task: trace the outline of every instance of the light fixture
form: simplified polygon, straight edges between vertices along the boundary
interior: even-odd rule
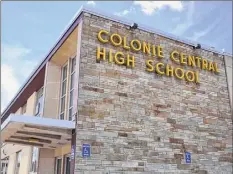
[[[201,49],[201,44],[197,44],[197,46],[193,46],[193,49]]]
[[[33,143],[34,141],[34,143],[39,142],[39,139],[35,138],[29,138],[28,141]]]
[[[137,29],[138,28],[138,24],[134,23],[132,23],[130,27],[130,29]]]

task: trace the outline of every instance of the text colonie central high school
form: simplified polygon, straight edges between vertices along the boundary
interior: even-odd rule
[[[126,67],[133,68],[135,67],[135,60],[136,62],[135,56],[129,54],[130,51],[136,53],[141,52],[146,55],[147,55],[149,59],[145,60],[145,70],[149,72],[156,72],[157,74],[164,75],[171,77],[175,76],[177,78],[186,80],[190,82],[200,83],[199,76],[199,71],[185,70],[181,67],[173,67],[172,65],[166,64],[162,62],[155,62],[154,58],[156,57],[159,61],[160,60],[164,59],[164,48],[159,45],[154,45],[154,44],[136,39],[128,40],[127,36],[122,36],[116,33],[111,34],[105,30],[100,30],[97,36],[98,40],[102,43],[107,44],[109,43],[116,47],[122,47],[127,52],[126,54],[121,51],[115,51],[111,49],[106,50],[106,48],[97,47],[97,62],[100,62],[100,60],[107,61],[110,63],[115,63],[119,65],[125,65]],[[184,66],[196,67],[200,69],[205,70],[212,72],[219,73],[218,66],[216,62],[212,62],[200,57],[196,56],[188,55],[184,53],[175,50],[170,53],[170,59],[177,64]]]

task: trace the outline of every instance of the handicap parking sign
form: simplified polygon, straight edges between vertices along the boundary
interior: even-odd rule
[[[185,157],[186,163],[191,163],[191,153],[189,152],[185,152]]]
[[[90,157],[91,149],[91,148],[90,144],[83,144],[82,149],[82,157]]]

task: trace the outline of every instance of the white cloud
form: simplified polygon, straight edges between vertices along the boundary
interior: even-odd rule
[[[18,91],[22,84],[29,75],[35,66],[37,62],[30,57],[30,59],[26,58],[30,56],[31,50],[20,45],[14,45],[2,44],[2,49],[1,56],[2,60],[1,67],[2,68],[1,73],[1,112],[3,111],[16,94],[17,90]]]
[[[18,59],[20,56],[20,58],[30,53],[32,51],[28,49],[19,45],[15,45],[13,46],[5,44],[3,44],[2,47],[2,52],[1,54],[2,58],[6,60],[6,61],[10,61]]]
[[[194,32],[193,36],[192,36],[188,38],[194,41],[196,41],[205,36],[218,26],[221,21],[221,17],[220,17],[216,19],[213,23],[203,30],[196,32]]]
[[[181,1],[134,1],[135,6],[136,5],[138,5],[142,8],[141,10],[147,15],[151,15],[157,10],[163,9],[163,8],[167,7],[171,9],[171,10],[178,11],[182,11],[183,9],[183,5]]]
[[[176,27],[172,32],[174,34],[178,35],[182,35],[194,24],[194,20],[193,18],[195,10],[195,6],[194,1],[190,1],[188,5],[186,18],[183,23],[179,23]]]
[[[129,15],[128,14],[130,13],[136,10],[135,9],[135,8],[132,7],[128,10],[124,10],[120,12],[115,12],[114,15],[122,17],[121,16]]]
[[[16,73],[12,66],[4,64],[2,65],[1,66],[1,112],[3,111],[12,98],[13,98],[20,86],[19,84],[19,80],[16,77],[15,73]]]
[[[87,1],[87,4],[90,5],[95,6],[97,4],[93,1]]]

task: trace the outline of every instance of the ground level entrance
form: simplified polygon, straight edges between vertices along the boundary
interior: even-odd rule
[[[72,132],[75,128],[75,124],[71,121],[51,119],[40,117],[29,116],[21,115],[10,115],[3,123],[1,126],[1,138],[4,143],[1,150],[1,154],[6,155],[1,162],[1,174],[25,174],[25,172],[31,174],[70,174],[71,168],[71,146]]]

